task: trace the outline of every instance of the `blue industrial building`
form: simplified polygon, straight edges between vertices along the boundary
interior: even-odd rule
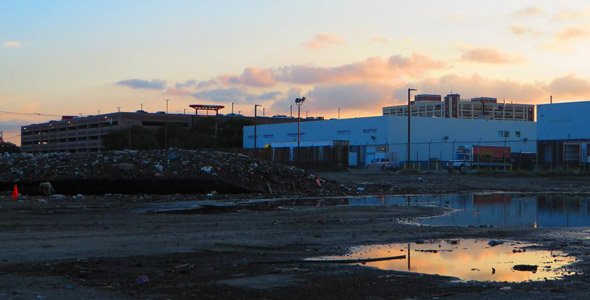
[[[538,105],[537,125],[538,127],[538,161],[541,166],[577,166],[590,163],[590,119],[587,118],[590,111],[590,101]]]
[[[438,161],[450,161],[458,145],[510,146],[512,152],[535,153],[537,135],[535,122],[502,120],[437,118],[427,117],[411,117],[411,152],[410,160],[415,162]],[[407,132],[407,118],[402,116],[378,116],[360,118],[314,121],[300,123],[300,147],[329,145],[335,141],[348,141],[350,146],[349,165],[354,166],[362,166],[376,158],[387,158],[401,162],[406,161]],[[266,147],[296,147],[298,143],[298,124],[294,123],[257,125],[256,147]],[[254,126],[244,127],[243,142],[244,148],[254,148]]]

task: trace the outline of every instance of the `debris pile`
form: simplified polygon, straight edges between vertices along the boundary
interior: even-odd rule
[[[95,153],[59,153],[33,154],[29,153],[0,155],[0,182],[5,185],[17,181],[21,184],[34,183],[37,190],[40,182],[50,182],[59,193],[59,182],[73,182],[81,186],[85,183],[134,183],[150,185],[168,183],[181,182],[185,185],[199,185],[198,191],[209,193],[225,193],[224,189],[246,193],[263,193],[316,195],[323,194],[342,194],[346,191],[335,182],[327,181],[296,167],[257,159],[241,154],[201,150],[182,150],[173,148],[166,150],[138,151],[132,150]]]

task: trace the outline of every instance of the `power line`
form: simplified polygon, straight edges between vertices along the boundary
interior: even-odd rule
[[[0,111],[0,114],[11,114],[18,115],[37,116],[43,116],[56,117],[60,117],[63,115],[58,115],[39,113],[30,113],[20,112],[4,111]]]

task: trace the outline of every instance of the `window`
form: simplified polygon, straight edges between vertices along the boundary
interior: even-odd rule
[[[516,131],[515,134],[516,137],[520,138],[521,136],[521,132],[520,131]]]

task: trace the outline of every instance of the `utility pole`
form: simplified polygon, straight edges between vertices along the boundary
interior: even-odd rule
[[[140,103],[140,109],[143,110],[143,103]]]
[[[413,91],[417,91],[417,89],[413,88],[408,88],[408,96],[407,101],[408,99],[407,106],[407,143],[406,164],[406,168],[409,168],[409,164],[411,159],[410,155],[411,145],[411,92]]]
[[[233,116],[234,112],[234,104],[232,101],[231,106],[231,113]]]
[[[121,112],[121,108],[123,107],[117,107],[119,114]]]
[[[168,114],[169,99],[164,100],[166,101],[166,113]]]
[[[338,119],[340,119],[340,116],[341,108],[338,108]]]
[[[298,107],[298,116],[297,139],[297,144],[298,150],[299,152],[300,142],[300,124],[301,114],[300,116],[301,109],[300,111],[301,106],[305,100],[307,98],[303,97],[301,98],[297,98],[296,97],[295,102]]]
[[[257,107],[258,107],[262,105],[255,104],[254,107],[254,141],[254,148],[257,148]]]

